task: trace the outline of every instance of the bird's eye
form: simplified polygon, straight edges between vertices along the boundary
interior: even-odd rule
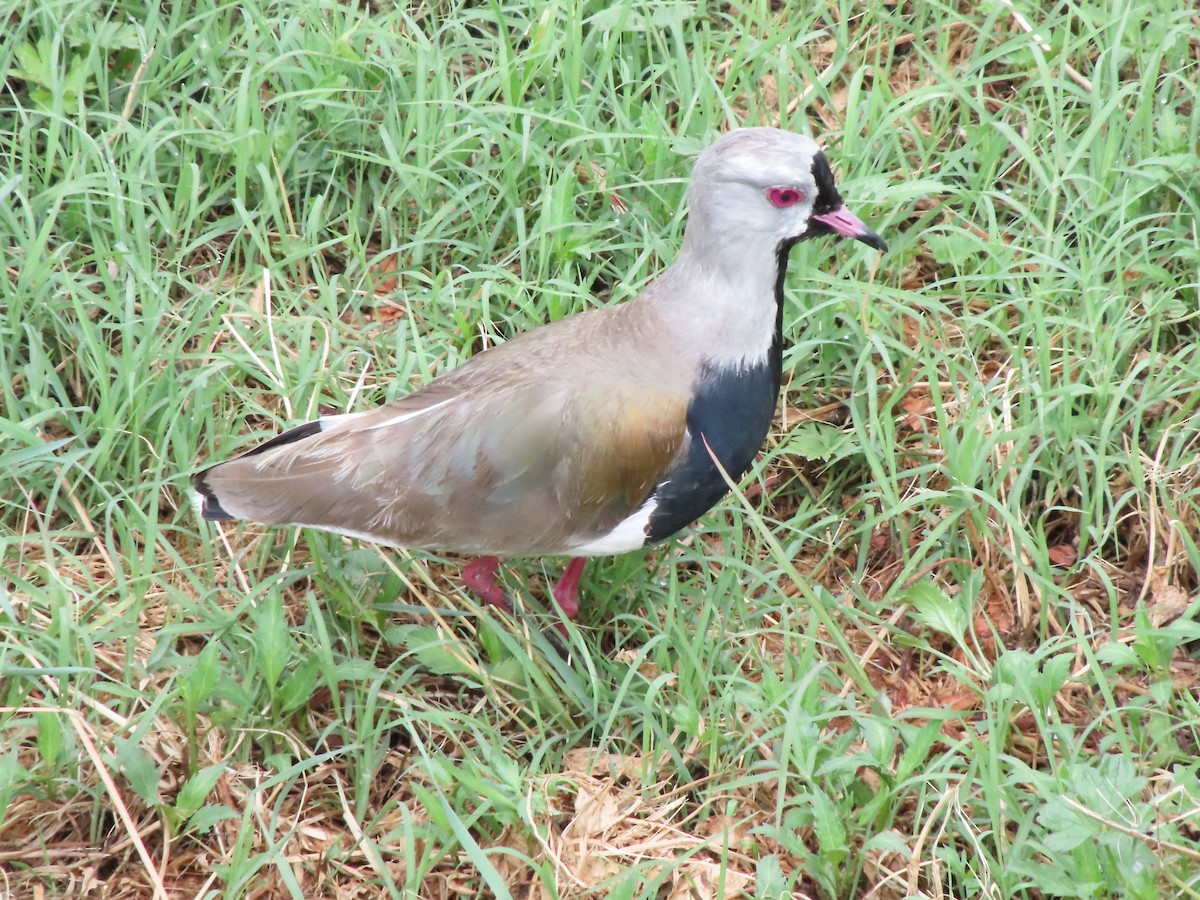
[[[772,205],[778,208],[785,208],[794,205],[803,200],[805,196],[803,192],[795,188],[787,187],[775,187],[767,190],[767,198]]]

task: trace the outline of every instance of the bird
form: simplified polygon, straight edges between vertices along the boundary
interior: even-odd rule
[[[811,137],[779,128],[749,127],[727,131],[699,154],[691,171],[683,242],[675,260],[631,299],[566,316],[493,345],[406,395],[368,411],[328,415],[294,426],[237,457],[208,466],[193,477],[194,499],[203,519],[310,527],[385,545],[476,557],[462,569],[463,584],[485,603],[511,612],[511,602],[496,578],[501,559],[560,556],[570,559],[551,593],[565,620],[577,617],[583,564],[591,557],[633,552],[668,539],[709,511],[728,491],[726,477],[736,480],[748,470],[766,438],[778,401],[782,377],[784,285],[790,250],[799,242],[826,235],[848,237],[884,253],[887,244],[844,204],[825,153]]]

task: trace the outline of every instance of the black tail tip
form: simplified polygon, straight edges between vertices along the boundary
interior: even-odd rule
[[[194,476],[192,482],[196,495],[197,507],[202,518],[211,521],[227,521],[233,520],[237,518],[222,507],[215,493],[207,483],[207,476],[210,470],[205,470]]]

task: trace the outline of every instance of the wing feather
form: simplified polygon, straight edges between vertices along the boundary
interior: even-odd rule
[[[571,547],[605,534],[645,501],[679,455],[685,439],[686,398],[678,393],[631,385],[573,393],[562,385],[547,384],[463,396],[450,403],[435,403],[417,416],[390,406],[365,414],[338,417],[298,439],[283,441],[208,470],[199,478],[232,516],[269,524],[299,524],[365,536],[393,545],[496,555],[536,555],[568,552]]]
[[[206,470],[195,479],[207,509],[263,524],[301,524],[414,548],[504,556],[560,554],[605,535],[640,507],[686,453],[689,370],[676,355],[658,362],[651,350],[660,335],[633,317],[635,306],[620,306],[572,317],[491,349],[402,398],[370,412],[329,417],[297,427],[238,458]],[[577,346],[571,372],[563,372],[564,340]],[[631,332],[644,336],[645,349],[628,340]],[[627,332],[619,343],[612,337],[620,326]]]

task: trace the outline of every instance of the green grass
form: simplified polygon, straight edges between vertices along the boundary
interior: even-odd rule
[[[14,896],[153,896],[156,879],[170,896],[924,897],[1200,897],[1200,352],[1200,42],[1195,14],[1163,0],[1061,5],[829,3],[800,12],[773,3],[463,4],[97,4],[55,1],[5,13],[0,104],[0,552],[0,885]],[[592,564],[566,662],[540,633],[557,560],[516,562],[505,576],[524,610],[517,621],[477,607],[446,562],[294,530],[216,529],[198,523],[185,498],[189,474],[327,406],[362,409],[396,396],[512,332],[636,293],[679,247],[689,156],[735,124],[776,124],[817,135],[830,151],[850,205],[890,242],[888,255],[829,240],[797,247],[789,280],[784,416],[740,494],[665,548]]]

